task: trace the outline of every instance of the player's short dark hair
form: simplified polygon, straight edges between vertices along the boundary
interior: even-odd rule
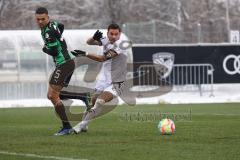
[[[44,7],[38,7],[35,12],[35,14],[48,14],[48,10]]]
[[[119,25],[115,23],[113,23],[108,26],[108,31],[111,29],[118,29],[121,33],[121,29]]]

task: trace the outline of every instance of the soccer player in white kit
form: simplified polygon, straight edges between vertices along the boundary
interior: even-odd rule
[[[93,60],[98,61],[103,63],[100,73],[99,78],[95,87],[95,93],[93,96],[93,102],[94,106],[90,110],[86,112],[86,114],[83,118],[83,120],[74,127],[75,133],[79,133],[85,131],[89,122],[96,117],[102,114],[104,108],[104,104],[111,101],[121,95],[123,91],[124,87],[124,83],[126,79],[127,69],[127,49],[120,46],[124,43],[120,40],[121,32],[121,28],[116,24],[111,24],[108,26],[107,37],[102,38],[102,34],[98,29],[93,36],[87,40],[87,44],[92,45],[98,45],[103,46],[103,54],[99,55],[94,53],[88,53],[80,50],[76,50],[72,53],[75,55],[85,56]]]

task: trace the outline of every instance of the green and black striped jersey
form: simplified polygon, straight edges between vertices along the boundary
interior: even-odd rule
[[[62,38],[62,34],[64,29],[64,25],[55,21],[50,21],[47,25],[47,26],[42,29],[41,32],[42,37],[45,45],[44,44],[43,52],[44,52],[52,56],[56,66],[63,64],[69,60],[73,59],[75,57],[69,52],[68,51],[66,41]]]

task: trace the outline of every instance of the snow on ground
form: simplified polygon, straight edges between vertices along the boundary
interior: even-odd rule
[[[201,103],[239,103],[240,101],[240,84],[214,84],[213,88],[214,90],[212,95],[211,92],[203,92],[201,96],[199,91],[177,92],[170,92],[164,95],[158,97],[146,98],[137,98],[137,104],[180,104]],[[19,100],[1,100],[0,103],[0,108],[7,108],[26,107],[39,107],[52,106],[51,102],[47,99],[23,99]],[[83,105],[83,103],[82,102],[78,100],[74,100],[73,104],[71,105]],[[120,101],[120,105],[121,104],[125,103],[121,100]]]

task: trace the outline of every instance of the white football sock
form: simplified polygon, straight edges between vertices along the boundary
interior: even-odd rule
[[[105,101],[102,99],[97,99],[95,104],[93,108],[92,109],[88,111],[86,115],[82,121],[82,122],[79,123],[79,126],[83,127],[81,128],[86,128],[86,127],[90,121],[96,117],[96,116],[100,114],[102,110],[102,106],[104,105]]]

